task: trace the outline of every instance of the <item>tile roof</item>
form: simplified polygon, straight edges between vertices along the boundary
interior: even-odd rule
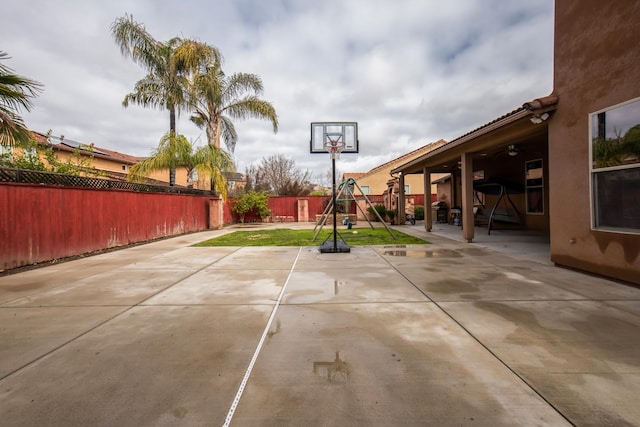
[[[404,162],[414,157],[416,157],[429,152],[438,148],[444,145],[448,142],[440,138],[440,140],[425,145],[403,155],[376,167],[368,171],[363,173],[359,172],[349,172],[342,175],[353,177],[357,179],[376,173],[384,168],[394,164]]]
[[[54,136],[47,136],[44,134],[37,132],[32,132],[36,140],[39,144],[48,145],[56,149],[63,151],[72,152],[77,149],[87,153],[93,156],[114,161],[132,165],[143,159],[143,157],[134,156],[97,146],[93,143],[89,144],[81,143],[73,140],[67,139],[63,136],[58,137]],[[54,143],[52,141],[59,141],[58,143]]]
[[[513,110],[485,124],[462,135],[449,142],[454,143],[468,136],[493,125],[515,115],[520,112],[525,111],[533,112],[534,114],[541,110],[554,109],[558,101],[558,96],[552,94],[547,96],[535,99],[529,102],[525,103],[520,107]]]
[[[394,169],[392,173],[406,169],[407,166],[411,166],[421,162],[426,158],[436,155],[458,145],[465,143],[479,136],[493,131],[508,123],[523,117],[535,117],[544,112],[555,110],[559,99],[558,96],[553,93],[547,96],[541,97],[525,103],[520,107],[462,135],[446,143],[441,145],[442,149],[435,153],[428,152]]]

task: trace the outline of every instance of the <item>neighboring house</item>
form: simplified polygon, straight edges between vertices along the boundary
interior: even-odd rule
[[[105,178],[119,180],[126,180],[131,167],[144,158],[130,155],[104,148],[91,143],[83,143],[68,139],[63,135],[59,136],[47,135],[36,132],[32,132],[37,142],[37,146],[43,149],[50,148],[61,162],[69,161],[73,163],[84,162],[93,167]],[[168,185],[169,179],[169,170],[152,172],[148,177],[148,183],[156,185]],[[187,174],[185,169],[181,168],[176,171],[176,186],[187,187]],[[196,180],[193,188],[208,189],[210,183]]]
[[[236,195],[240,194],[244,191],[247,182],[246,175],[238,172],[231,172],[224,175],[227,183],[227,189],[228,195]]]
[[[451,172],[451,190],[454,201],[461,209],[462,236],[469,242],[473,241],[477,223],[496,207],[498,215],[493,216],[494,225],[517,225],[549,235],[551,262],[561,265],[640,284],[640,115],[640,44],[638,40],[640,1],[605,2],[598,0],[557,0],[555,4],[554,81],[553,94],[524,103],[521,107],[430,152],[395,168],[391,173],[400,173],[401,182],[411,175],[425,175],[431,181],[436,173]],[[431,211],[426,209],[425,228],[432,230]],[[484,196],[483,204],[474,196],[479,193]]]
[[[62,134],[60,137],[52,136],[47,136],[36,133],[38,140],[43,139],[49,143],[60,160],[64,162],[68,160],[73,161],[78,157],[82,157],[90,159],[90,164],[100,172],[104,173],[105,177],[113,179],[126,179],[129,169],[142,158],[121,153],[96,146],[92,143],[86,144],[67,139]]]
[[[398,210],[398,191],[399,179],[398,174],[392,175],[391,171],[406,162],[419,157],[445,144],[444,139],[428,144],[388,162],[374,168],[367,172],[358,172],[344,173],[342,179],[344,181],[349,178],[353,178],[361,189],[364,194],[369,197],[372,204],[383,204],[387,210]],[[423,195],[425,186],[424,179],[420,176],[411,176],[404,180],[404,192],[406,199],[404,207],[406,212],[414,214],[414,198],[409,195]],[[367,211],[366,201],[359,200],[360,209],[351,209],[352,213],[356,213],[359,221],[364,219],[363,212]],[[437,186],[433,185],[431,192],[435,192]],[[359,192],[355,188],[355,196],[360,196]]]
[[[443,139],[426,145],[390,161],[374,168],[367,172],[352,172],[343,174],[343,181],[348,178],[354,178],[363,191],[367,195],[382,195],[388,190],[389,184],[389,180],[394,178],[391,173],[393,169],[405,163],[421,156],[445,144],[447,144]],[[417,176],[409,176],[405,181],[405,194],[424,194],[424,178]],[[435,185],[432,190],[435,192]]]

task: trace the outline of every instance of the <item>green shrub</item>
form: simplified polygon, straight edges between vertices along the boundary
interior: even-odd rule
[[[396,216],[396,211],[394,210],[386,210],[386,216],[391,224],[392,223],[393,223]]]
[[[414,206],[414,216],[416,220],[424,220],[424,214],[425,214],[424,210],[424,206]]]
[[[372,220],[377,221],[379,221],[378,217],[377,217],[375,212],[377,212],[380,217],[384,220],[384,219],[386,215],[386,208],[382,205],[374,205],[373,207],[371,206],[368,207],[367,210]]]
[[[250,190],[237,199],[232,209],[235,212],[239,215],[241,223],[244,223],[245,214],[251,211],[254,211],[263,219],[272,213],[268,207],[268,192],[259,192],[252,190]]]

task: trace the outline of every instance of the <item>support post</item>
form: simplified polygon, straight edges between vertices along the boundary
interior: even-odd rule
[[[471,154],[466,152],[461,155],[462,185],[462,217],[463,237],[467,243],[472,243],[474,236],[473,196],[473,164]]]
[[[423,167],[424,189],[424,227],[427,232],[431,232],[432,230],[433,216],[432,218],[431,195],[431,170]]]
[[[404,224],[406,216],[405,215],[405,178],[404,174],[400,173],[398,181],[399,188],[398,189],[398,202],[397,207],[398,211],[396,217],[396,224],[400,225]]]

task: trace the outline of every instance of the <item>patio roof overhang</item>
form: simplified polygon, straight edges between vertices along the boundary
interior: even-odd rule
[[[392,170],[391,174],[422,174],[425,167],[433,173],[448,173],[455,170],[463,153],[471,154],[472,158],[480,158],[494,155],[512,145],[518,146],[540,138],[546,136],[549,116],[556,108],[558,97],[552,94],[546,97],[536,99],[525,104],[521,107],[445,144],[438,148]]]

